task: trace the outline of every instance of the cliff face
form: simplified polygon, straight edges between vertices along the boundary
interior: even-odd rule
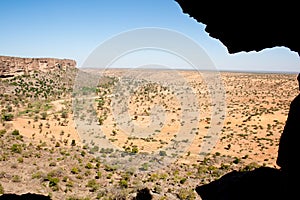
[[[0,56],[0,78],[4,78],[11,77],[18,75],[28,74],[34,71],[45,71],[60,70],[68,68],[76,68],[76,62],[75,60],[67,59],[45,58],[24,58],[16,57],[4,56]]]

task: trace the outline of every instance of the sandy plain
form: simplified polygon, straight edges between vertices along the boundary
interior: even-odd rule
[[[279,139],[284,127],[289,109],[289,104],[298,93],[296,74],[278,73],[219,72],[218,73],[174,70],[175,71],[131,70],[112,69],[98,72],[100,82],[95,93],[91,96],[85,97],[86,103],[74,105],[74,101],[82,101],[70,96],[47,102],[46,117],[42,120],[26,113],[24,107],[13,107],[15,115],[13,120],[1,124],[0,129],[5,129],[9,131],[18,130],[28,143],[50,147],[62,147],[71,148],[91,145],[98,150],[107,146],[96,140],[104,136],[105,143],[118,149],[133,153],[148,153],[172,155],[176,166],[182,163],[190,165],[199,163],[203,159],[203,155],[218,155],[234,157],[243,161],[243,166],[251,163],[278,168],[276,162]],[[8,191],[17,192],[14,188],[14,182],[8,181],[6,185]],[[28,185],[18,189],[22,191],[30,190]],[[42,194],[48,191],[42,188]]]

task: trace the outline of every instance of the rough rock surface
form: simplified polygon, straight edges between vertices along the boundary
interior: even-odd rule
[[[16,75],[21,75],[36,71],[45,71],[58,70],[68,68],[75,68],[76,66],[76,61],[69,59],[44,58],[24,58],[18,57],[4,56],[0,56],[0,77],[4,78],[8,77],[12,77]]]

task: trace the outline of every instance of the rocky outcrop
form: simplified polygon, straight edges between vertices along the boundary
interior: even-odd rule
[[[69,59],[44,58],[24,58],[18,57],[4,56],[0,56],[0,78],[12,77],[16,75],[19,75],[28,74],[35,71],[45,71],[60,70],[68,68],[76,68],[76,61]]]
[[[137,191],[137,196],[133,199],[136,200],[152,200],[153,198],[153,196],[151,194],[149,189],[148,188],[144,188],[142,189]]]
[[[286,181],[285,176],[280,170],[272,168],[266,167],[261,167],[251,171],[233,171],[224,175],[220,178],[207,184],[196,187],[196,192],[201,196],[202,200],[255,200],[264,200],[268,199],[277,200],[290,199]]]
[[[212,37],[220,40],[227,48],[229,53],[237,53],[243,51],[257,51],[278,46],[283,46],[300,54],[300,29],[295,28],[298,26],[300,17],[299,7],[295,5],[295,1],[282,1],[278,3],[273,2],[264,4],[258,1],[243,1],[241,4],[234,1],[207,1],[204,3],[200,3],[195,0],[174,0],[179,4],[182,9],[183,13],[188,14],[189,16],[206,25],[205,31]]]

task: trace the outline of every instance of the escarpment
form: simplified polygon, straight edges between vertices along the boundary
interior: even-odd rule
[[[0,56],[0,78],[4,78],[13,77],[17,75],[20,75],[29,74],[36,71],[44,71],[42,72],[58,70],[64,70],[67,68],[76,68],[76,61],[74,60],[68,59],[46,58],[24,58],[18,57],[4,56]]]

